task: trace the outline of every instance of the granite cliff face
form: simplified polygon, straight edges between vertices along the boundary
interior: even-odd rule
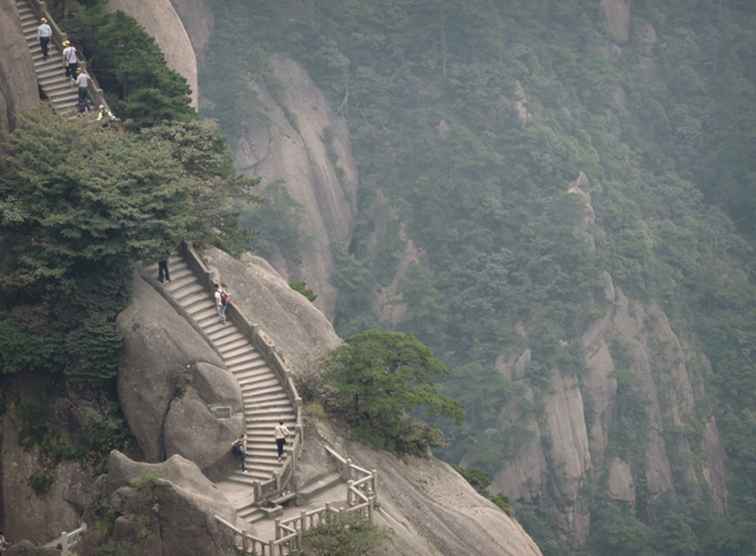
[[[0,48],[3,54],[0,58],[0,132],[11,130],[15,127],[17,115],[38,105],[39,99],[38,87],[31,54],[21,30],[21,26],[14,0],[0,0]]]
[[[704,381],[709,363],[694,342],[674,328],[661,306],[629,298],[604,270],[597,281],[601,286],[593,302],[600,314],[588,327],[576,347],[563,342],[563,350],[575,349],[585,364],[580,376],[556,367],[551,369],[548,388],[533,389],[530,348],[499,355],[497,368],[522,394],[501,412],[499,426],[504,432],[518,430],[521,439],[513,459],[504,462],[494,481],[495,488],[513,499],[538,500],[553,513],[565,543],[584,545],[590,531],[590,499],[584,487],[593,484],[611,499],[634,506],[640,498],[649,504],[666,494],[685,493],[710,498],[716,511],[724,512],[727,506],[726,461],[720,442],[715,418],[707,411]],[[593,249],[600,230],[595,223],[587,176],[581,175],[567,190],[576,196],[585,216],[578,227],[578,237],[583,237]],[[527,347],[528,341],[527,323],[519,323],[515,331]]]
[[[307,243],[300,262],[277,257],[272,260],[273,265],[288,278],[301,277],[319,294],[316,304],[329,317],[333,317],[336,295],[332,280],[334,265],[332,249],[335,244],[348,242],[351,236],[358,180],[358,172],[352,157],[350,136],[345,120],[333,111],[325,97],[301,65],[284,56],[273,56],[270,61],[271,75],[265,83],[256,81],[251,85],[256,101],[256,115],[241,123],[242,131],[236,155],[237,168],[244,173],[262,177],[264,184],[281,183],[304,210],[299,232]]]

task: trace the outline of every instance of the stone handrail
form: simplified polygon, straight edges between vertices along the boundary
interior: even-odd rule
[[[228,533],[232,536],[234,547],[242,552],[242,554],[252,554],[256,556],[275,556],[273,541],[266,541],[254,536],[247,532],[239,529],[229,522],[216,514],[214,519],[225,528]]]
[[[69,39],[67,35],[57,24],[47,8],[46,3],[42,0],[27,0],[29,6],[38,19],[45,17],[53,31],[52,40],[62,54],[64,46],[63,42]],[[109,110],[103,91],[92,73],[88,72],[91,79],[88,87],[89,93],[95,103],[96,107],[103,105]],[[86,61],[81,53],[77,54],[82,63],[86,63]]]
[[[45,547],[54,548],[60,547],[60,551],[61,556],[66,556],[73,555],[72,549],[78,544],[81,539],[82,534],[87,530],[87,525],[83,521],[80,527],[70,532],[62,531],[60,537],[53,541],[45,545]]]
[[[254,481],[255,503],[259,505],[281,494],[292,487],[296,487],[294,480],[297,462],[301,454],[303,443],[303,420],[302,399],[298,392],[290,371],[283,358],[278,352],[272,339],[260,329],[258,325],[250,322],[232,299],[227,308],[226,317],[236,325],[262,355],[268,365],[275,374],[286,393],[289,400],[295,408],[296,414],[295,434],[291,458],[287,458],[281,470],[274,474],[273,478],[265,482]],[[189,267],[204,287],[212,291],[215,285],[212,273],[189,242],[184,241],[180,244],[179,251]]]

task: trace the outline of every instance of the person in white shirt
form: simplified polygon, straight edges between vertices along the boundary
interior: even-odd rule
[[[225,315],[225,306],[223,302],[223,291],[220,285],[216,284],[214,295],[214,299],[217,313],[222,322],[225,323],[226,318]]]
[[[281,420],[275,428],[275,437],[278,457],[278,461],[281,462],[283,458],[284,452],[284,448],[286,441],[287,437],[291,435],[291,433],[282,420]]]
[[[77,76],[78,62],[78,57],[76,47],[66,40],[63,44],[64,46],[63,53],[64,63],[66,67],[66,76],[73,80],[75,80]]]
[[[86,111],[88,98],[88,89],[91,78],[86,72],[85,68],[81,67],[78,71],[78,75],[76,79],[76,84],[78,88],[79,112],[82,113]]]
[[[50,26],[47,21],[47,19],[43,17],[40,21],[40,24],[37,29],[37,34],[44,59],[48,59],[48,50],[49,44],[52,34],[52,30]]]

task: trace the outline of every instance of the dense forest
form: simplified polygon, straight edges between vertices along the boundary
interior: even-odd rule
[[[675,488],[662,497],[641,496],[632,505],[606,496],[606,469],[595,467],[579,488],[591,522],[589,539],[570,545],[574,554],[753,554],[756,535],[756,370],[753,348],[756,343],[756,293],[753,272],[756,117],[756,3],[740,0],[635,0],[625,36],[608,26],[595,0],[397,0],[278,3],[230,0],[214,3],[215,30],[201,75],[204,112],[219,121],[232,146],[240,140],[243,119],[261,117],[250,83],[270,80],[269,58],[281,52],[302,63],[348,124],[360,173],[359,210],[350,244],[336,246],[337,328],[345,337],[378,324],[414,333],[453,369],[444,390],[466,408],[465,426],[447,431],[450,442],[443,457],[495,476],[516,455],[525,431],[503,418],[515,402],[537,415],[554,369],[582,384],[586,365],[580,338],[605,309],[599,295],[606,273],[627,297],[661,308],[680,338],[707,363],[694,364],[701,387],[689,423],[665,429],[664,443],[698,446],[708,417],[715,416],[727,456],[729,497],[725,516],[714,511],[707,494],[687,487],[686,461],[672,461]],[[617,401],[608,451],[629,461],[636,484],[643,485],[646,470],[641,452],[647,439],[648,410],[631,373],[616,369]],[[514,511],[547,555],[565,554],[568,532],[556,525],[562,507],[552,485],[541,497],[513,500]],[[256,247],[265,254],[276,240],[290,261],[298,257],[297,207],[277,188],[270,219],[263,219]],[[407,312],[388,323],[375,303],[374,291],[391,287],[410,240],[422,254],[398,280],[398,294]],[[517,353],[526,343],[530,354],[524,381],[513,381],[496,367],[501,354]],[[610,345],[615,361],[629,359],[620,340]],[[655,369],[657,383],[665,385],[664,369]],[[694,447],[688,460],[702,457]]]

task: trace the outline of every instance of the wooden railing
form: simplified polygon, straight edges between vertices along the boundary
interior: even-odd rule
[[[71,550],[78,544],[81,539],[82,534],[88,529],[86,523],[82,523],[80,527],[70,532],[63,531],[58,542],[55,542],[55,546],[61,545],[61,556],[67,556],[74,553]]]
[[[67,35],[58,25],[47,8],[46,3],[42,0],[25,0],[38,19],[46,18],[53,31],[52,40],[62,54],[64,48],[63,42],[69,40]],[[88,73],[91,79],[88,88],[89,93],[97,109],[102,104],[109,110],[103,91],[100,87],[90,68],[88,68]],[[76,52],[81,64],[86,64],[86,61],[81,53]],[[61,66],[61,72],[63,71]]]
[[[291,452],[281,469],[268,481],[255,481],[253,485],[256,505],[261,505],[289,490],[296,490],[296,479],[295,474],[297,463],[301,455],[303,443],[303,403],[283,356],[279,354],[272,339],[260,329],[259,325],[251,323],[232,300],[229,304],[226,314],[227,319],[233,322],[262,355],[268,366],[272,369],[286,393],[289,400],[295,408],[296,416],[295,435]],[[215,285],[213,274],[205,264],[189,242],[182,242],[179,251],[189,267],[205,288],[212,292]]]

